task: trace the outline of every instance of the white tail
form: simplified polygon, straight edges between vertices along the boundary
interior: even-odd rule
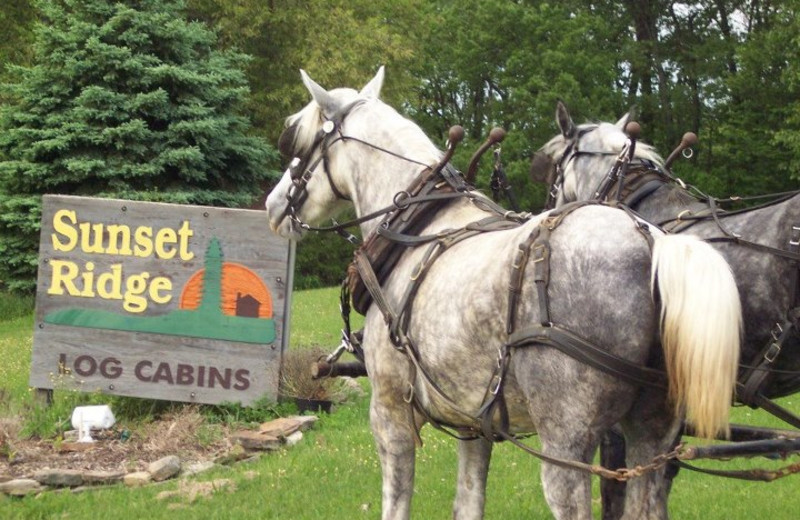
[[[692,424],[698,436],[706,438],[729,434],[729,413],[735,386],[738,365],[742,324],[740,299],[734,278],[725,259],[709,245],[696,237],[684,235],[657,236],[654,247],[650,286],[656,284],[661,300],[661,334],[669,382],[669,396],[677,412],[684,411],[688,422]]]

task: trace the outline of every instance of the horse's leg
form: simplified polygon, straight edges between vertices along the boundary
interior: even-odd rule
[[[626,483],[616,480],[603,478],[600,482],[600,486],[602,509],[602,520],[619,520],[622,516],[624,509]],[[609,469],[617,469],[625,466],[625,444],[623,435],[613,428],[604,435],[600,448],[600,457],[601,465]]]
[[[543,451],[547,455],[563,460],[590,463],[605,430],[620,420],[632,403],[630,388],[609,377],[588,369],[585,365],[549,348],[543,347],[529,347],[516,353],[515,370],[520,386],[526,394],[532,419],[536,425]],[[591,478],[589,472],[542,462],[542,482],[546,501],[556,519],[587,520],[592,519],[591,496]]]
[[[543,462],[541,471],[543,488],[546,500],[555,518],[561,520],[588,520],[592,518],[591,503],[591,483],[589,474],[579,470],[570,469]],[[596,445],[585,431],[578,433],[570,429],[552,428],[547,428],[546,432],[539,431],[543,450],[547,455],[570,461],[589,462]]]
[[[680,422],[666,406],[664,394],[652,391],[645,391],[632,409],[631,415],[623,423],[626,441],[626,465],[630,468],[649,465],[659,455],[667,453],[673,448],[675,439],[680,427]],[[667,503],[670,481],[666,475],[666,468],[662,467],[629,480],[627,486],[624,512],[622,518],[628,520],[636,519],[661,520],[668,518]]]
[[[486,484],[492,448],[492,443],[484,439],[480,438],[473,440],[460,440],[458,446],[458,474],[457,489],[453,512],[453,518],[459,520],[479,519],[483,517],[484,509]]]
[[[388,407],[373,390],[370,408],[370,421],[382,470],[382,520],[407,520],[410,516],[410,505],[413,492],[413,484],[415,465],[415,433],[412,429],[410,406],[401,400]]]

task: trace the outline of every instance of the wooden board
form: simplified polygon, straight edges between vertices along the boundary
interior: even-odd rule
[[[265,212],[80,197],[45,195],[43,205],[33,349],[30,382],[32,387],[52,389],[65,388],[158,399],[204,403],[237,402],[248,404],[262,397],[276,400],[281,354],[288,338],[288,318],[294,251],[289,242],[270,234]]]

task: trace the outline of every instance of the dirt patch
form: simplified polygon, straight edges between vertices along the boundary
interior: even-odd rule
[[[145,425],[133,432],[117,427],[95,433],[96,442],[89,444],[75,444],[61,440],[25,440],[19,438],[20,423],[14,419],[0,419],[0,474],[15,478],[31,477],[36,471],[44,469],[65,469],[103,471],[144,471],[149,463],[168,455],[178,455],[184,463],[212,460],[232,449],[229,428],[220,425],[208,424],[195,407],[186,407]]]

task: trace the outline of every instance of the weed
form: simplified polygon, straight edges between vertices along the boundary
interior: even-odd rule
[[[0,322],[13,320],[31,314],[34,308],[34,296],[3,291],[0,291]]]
[[[223,438],[224,431],[220,425],[215,424],[201,423],[195,431],[195,439],[198,445],[204,448],[211,446],[219,441]]]
[[[275,418],[289,415],[296,412],[295,406],[284,403],[278,403],[266,398],[258,399],[248,407],[244,407],[237,403],[223,403],[216,405],[205,405],[201,406],[201,412],[209,422],[235,426],[244,426],[262,423]]]

